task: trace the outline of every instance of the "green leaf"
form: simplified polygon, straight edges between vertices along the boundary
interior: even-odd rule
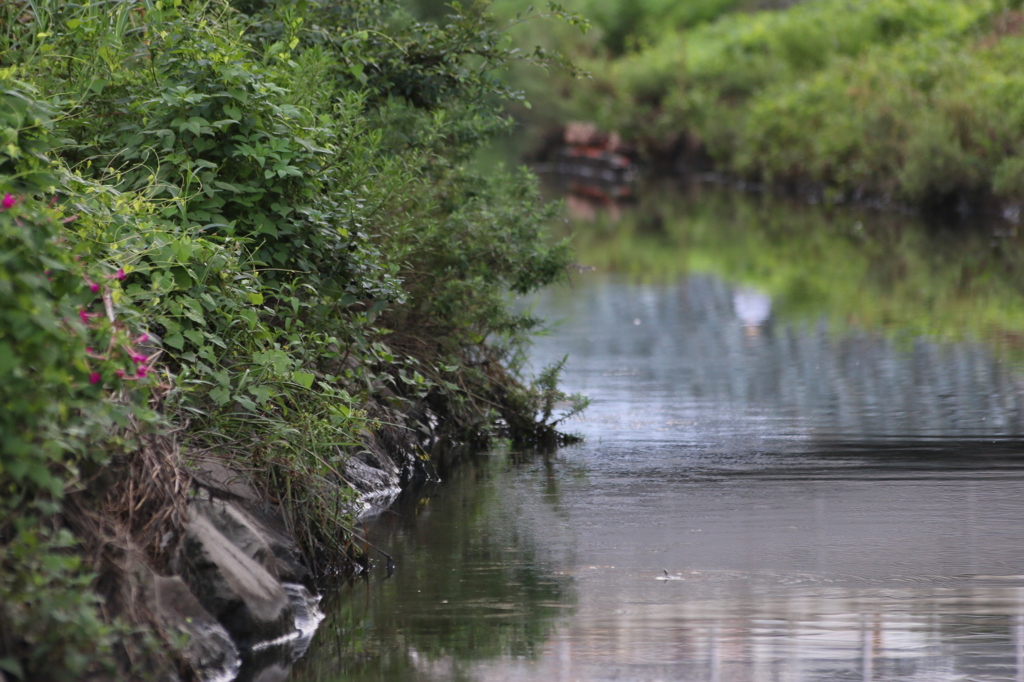
[[[198,324],[202,325],[206,324],[201,304],[197,301],[193,299],[182,299],[183,308],[182,311],[184,315]]]
[[[262,294],[257,292],[252,292],[247,294],[248,301],[254,305],[262,305],[264,301],[264,298]]]
[[[209,396],[217,405],[222,406],[228,403],[231,397],[228,389],[222,386],[219,386],[210,391]]]
[[[19,662],[12,657],[0,658],[0,669],[15,676],[20,679],[24,679],[24,672]]]
[[[311,388],[315,377],[313,374],[296,370],[293,374],[294,381],[307,389]]]
[[[242,395],[236,395],[235,398],[236,402],[246,409],[255,412],[257,408],[256,404],[248,398]]]
[[[264,385],[259,385],[257,386],[252,386],[248,388],[248,392],[253,396],[258,404],[262,405],[266,403],[273,395],[269,387]]]
[[[0,341],[0,377],[2,377],[9,373],[18,364],[17,359],[14,354],[14,351],[10,344],[4,341]]]
[[[226,182],[220,181],[214,181],[214,186],[225,191],[233,193],[241,193],[243,190],[235,185]]]
[[[184,336],[196,346],[200,346],[203,345],[204,337],[202,333],[194,330],[189,330],[184,332]]]

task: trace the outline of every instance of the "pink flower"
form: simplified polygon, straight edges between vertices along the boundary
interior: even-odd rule
[[[116,374],[119,378],[124,379],[126,375],[126,373],[121,369],[116,369]]]
[[[84,324],[89,324],[89,319],[99,317],[99,313],[92,313],[86,312],[84,309],[79,311],[79,316],[81,320]]]
[[[148,357],[139,353],[135,353],[131,355],[131,359],[136,363],[143,363],[147,361]]]
[[[89,384],[95,384],[99,382],[102,376],[97,372],[92,372],[89,376]]]
[[[126,278],[126,274],[123,269],[124,268],[120,268],[116,273],[110,275],[106,275],[106,278],[110,279],[114,279],[123,280]]]
[[[92,293],[96,293],[100,291],[100,286],[96,283],[92,281],[87,277],[84,278],[90,289]]]
[[[16,201],[15,197],[7,192],[0,203],[0,207],[4,210],[9,209],[15,205]]]
[[[146,343],[150,338],[147,333],[143,333],[133,340],[133,343]]]
[[[138,378],[144,378],[147,376],[149,369],[146,365],[142,365],[138,367],[136,374]]]

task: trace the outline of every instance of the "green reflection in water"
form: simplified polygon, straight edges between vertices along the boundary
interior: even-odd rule
[[[539,501],[552,513],[557,514],[558,489],[543,459],[522,461],[523,455],[482,455],[448,473],[444,484],[428,491],[370,524],[371,541],[391,551],[397,566],[393,578],[384,580],[384,566],[377,567],[368,581],[358,580],[331,593],[322,606],[327,615],[306,657],[298,662],[289,680],[331,682],[338,680],[468,680],[470,666],[477,662],[503,658],[534,658],[548,637],[555,618],[569,610],[574,599],[570,577],[558,574],[556,557],[547,556],[531,530],[521,522],[521,504]],[[510,477],[512,467],[521,467],[518,476]]]
[[[662,186],[643,190],[636,206],[596,209],[578,199],[567,199],[570,222],[560,230],[571,230],[579,262],[605,272],[619,273],[634,282],[669,283],[691,273],[714,273],[732,283],[754,287],[771,296],[773,315],[791,321],[826,318],[835,332],[848,327],[957,339],[983,339],[999,349],[1003,358],[1024,361],[1024,242],[1009,225],[930,227],[917,218],[890,212],[817,207],[703,184],[682,189]]]

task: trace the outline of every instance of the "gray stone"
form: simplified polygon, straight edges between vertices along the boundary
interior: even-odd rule
[[[250,682],[284,682],[288,679],[291,669],[291,664],[275,663],[262,668],[260,671],[250,678]]]
[[[262,501],[260,496],[250,483],[246,476],[215,459],[206,458],[197,460],[192,466],[190,472],[193,478],[199,485],[212,491],[220,497],[237,498],[252,504],[258,504]]]
[[[265,665],[244,680],[238,682],[285,682],[288,678],[292,671],[292,666],[290,662],[279,662]]]
[[[288,598],[280,582],[261,565],[236,546],[205,516],[199,513],[193,504],[190,520],[181,549],[181,562],[184,567],[183,576],[200,604],[218,620],[241,646],[248,647],[258,642],[275,639],[295,631],[295,624]]]
[[[257,510],[242,504],[218,499],[192,501],[192,506],[198,514],[205,516],[228,540],[280,581],[303,582],[308,576],[308,572],[302,561],[300,551],[295,542],[282,530],[275,529],[271,520]]]
[[[365,448],[350,456],[346,461],[343,468],[343,476],[362,494],[377,493],[396,488],[401,484],[401,469],[378,442],[374,434],[366,432],[364,436],[364,442]]]
[[[296,628],[298,632],[298,636],[292,645],[293,649],[293,656],[296,660],[305,654],[320,623],[326,617],[319,607],[320,597],[310,593],[304,585],[293,583],[284,583],[283,586],[290,599],[295,617]]]
[[[363,495],[381,493],[398,487],[399,483],[398,476],[367,463],[357,456],[353,456],[345,463],[343,472],[345,477],[359,493]]]
[[[226,680],[234,678],[238,673],[241,663],[238,650],[226,629],[204,609],[180,577],[167,577],[151,574],[144,582],[147,598],[162,627],[171,634],[178,633],[185,635],[188,639],[183,653],[202,680]]]

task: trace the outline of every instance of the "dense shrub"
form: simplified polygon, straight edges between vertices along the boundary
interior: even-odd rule
[[[57,178],[46,155],[54,144],[52,110],[40,102],[31,87],[13,80],[8,73],[0,74],[0,127],[5,143],[0,150],[0,437],[0,670],[21,679],[60,679],[108,667],[114,629],[100,617],[98,596],[90,590],[92,575],[87,564],[75,555],[76,540],[68,531],[55,529],[53,519],[67,490],[81,486],[91,473],[124,447],[116,430],[130,418],[153,419],[132,386],[146,383],[151,363],[136,350],[132,330],[114,316],[113,295],[119,292],[119,274],[91,257],[66,226],[77,219],[50,201]],[[108,396],[117,389],[117,402]]]
[[[484,443],[505,423],[506,435],[525,443],[554,439],[555,369],[531,385],[521,383],[514,361],[538,321],[511,310],[509,297],[562,279],[570,257],[566,244],[546,242],[541,228],[550,215],[526,172],[481,178],[468,169],[476,149],[511,123],[501,112],[502,101],[521,99],[498,75],[511,60],[554,63],[542,50],[523,56],[510,48],[485,11],[455,12],[441,25],[416,21],[391,2],[163,2],[116,0],[81,5],[47,0],[0,7],[0,374],[0,669],[22,679],[69,679],[102,668],[119,633],[97,615],[101,602],[86,590],[93,578],[59,512],[71,493],[77,510],[98,502],[139,455],[138,430],[179,429],[186,450],[225,457],[265,487],[320,570],[335,569],[346,558],[348,518],[339,471],[383,417],[393,421],[428,408],[441,417],[448,438]],[[139,540],[154,561],[162,550]]]

